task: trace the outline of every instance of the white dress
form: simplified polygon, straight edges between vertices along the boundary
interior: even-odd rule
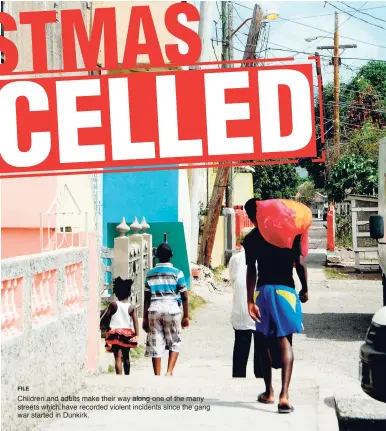
[[[123,302],[116,300],[117,307],[117,311],[113,315],[111,319],[110,326],[111,330],[116,329],[130,329],[134,330],[133,320],[129,313],[133,311],[134,307],[132,306],[130,302]]]

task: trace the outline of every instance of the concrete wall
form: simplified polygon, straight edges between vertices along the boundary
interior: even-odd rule
[[[104,173],[103,178],[103,243],[107,246],[111,241],[108,229],[108,223],[118,225],[124,216],[128,224],[130,224],[137,215],[139,222],[144,215],[150,225],[155,222],[178,222],[178,180],[179,174],[177,170],[170,171],[159,171],[135,172],[112,174]]]
[[[225,217],[221,215],[219,218],[216,231],[214,243],[212,253],[210,267],[215,268],[221,265],[225,265],[225,251],[226,247],[225,224]],[[206,218],[204,215],[201,219],[201,227],[204,223]]]
[[[234,176],[234,189],[233,193],[234,205],[237,206],[244,205],[248,199],[253,198],[253,178],[251,173],[236,172]],[[210,181],[210,196],[212,193],[214,184],[215,184],[217,169],[212,168],[209,169]],[[225,205],[225,192],[224,194],[223,205]]]
[[[5,179],[1,181],[1,198],[2,202],[1,219],[2,228],[35,228],[40,227],[40,211],[47,211],[56,193],[56,177],[51,177],[31,178],[27,179],[23,178]]]
[[[18,418],[16,407],[19,403],[16,398],[23,394],[17,391],[17,386],[29,386],[31,390],[23,395],[36,396],[60,396],[72,394],[80,387],[86,367],[87,347],[87,330],[89,282],[88,250],[83,248],[68,250],[62,250],[36,255],[19,257],[3,260],[1,264],[2,284],[2,315],[7,316],[6,327],[2,329],[1,355],[2,403],[2,429],[7,430],[29,431],[39,420],[25,419]],[[52,304],[48,312],[42,301],[48,299],[33,283],[33,278],[48,271],[54,274],[54,282],[49,292],[49,299]],[[77,295],[79,300],[77,308],[68,304],[70,281],[66,267],[81,262],[82,268],[76,281]],[[16,281],[14,298],[4,292]],[[18,310],[18,314],[11,315],[12,310]]]
[[[150,2],[134,1],[95,1],[93,4],[93,8],[114,7],[116,11],[117,34],[118,52],[118,61],[121,63],[123,59],[126,42],[127,30],[131,12],[131,8],[134,6],[150,6],[151,11],[161,50],[165,60],[167,59],[165,52],[165,45],[176,43],[176,38],[167,31],[164,21],[165,12],[169,6],[177,2],[155,1]],[[99,64],[104,64],[104,47],[102,42],[98,60]],[[139,55],[137,61],[139,63],[149,63],[149,59],[147,55]],[[145,40],[143,31],[141,28],[139,42],[144,44]]]
[[[184,170],[180,169],[179,172],[178,198],[178,221],[183,223],[185,238],[187,249],[188,262],[191,262],[190,252],[191,248],[190,246],[191,242],[191,217],[190,194],[188,178],[188,170]]]
[[[19,25],[19,13],[22,11],[55,10],[55,4],[58,4],[57,10],[66,9],[81,9],[86,23],[88,20],[86,2],[82,1],[62,1],[58,2],[50,1],[5,1],[5,12],[11,14],[16,21],[17,25],[17,32],[5,32],[5,36],[14,42],[18,48],[19,58],[19,63],[16,70],[24,71],[28,71],[32,70],[32,46],[30,25]],[[60,18],[56,23],[52,23],[46,26],[47,42],[47,55],[48,65],[50,69],[61,69],[63,65]],[[79,47],[77,44],[78,64],[79,67],[85,67],[80,55]]]
[[[211,267],[214,268],[225,264],[225,217],[220,215],[219,219],[216,232],[214,245],[212,253],[211,262]]]
[[[62,357],[70,362],[73,353],[76,366],[81,355],[82,368],[94,373],[97,369],[98,349],[100,342],[99,319],[99,300],[100,296],[98,278],[100,259],[95,231],[95,213],[91,182],[91,176],[83,175],[70,176],[1,180],[2,258],[30,255],[40,252],[40,213],[47,211],[56,195],[60,195],[65,183],[69,186],[82,211],[88,213],[89,249],[87,258],[91,276],[87,280],[87,288],[89,293],[87,316],[82,316],[82,340],[76,338],[72,340],[73,326],[65,330],[58,324],[65,336],[55,334],[55,338],[59,338],[58,347],[54,347],[54,354],[58,355],[58,349],[68,352],[69,358],[66,354]],[[90,23],[87,2],[57,1],[38,2],[5,2],[5,11],[13,16],[18,24],[20,11],[48,10],[61,9],[81,9],[86,23]],[[30,25],[18,25],[18,32],[9,32],[5,35],[17,45],[19,53],[19,62],[17,70],[27,71],[32,69],[32,54]],[[47,25],[47,50],[48,68],[53,69],[63,68],[60,17],[58,23]],[[52,384],[54,394],[58,385],[63,385],[63,390],[70,392],[74,384],[74,374],[65,372],[65,378],[60,370],[62,358],[49,364],[50,375],[46,378],[40,377],[45,388],[55,378],[58,382]],[[52,343],[51,331],[40,332],[41,340],[36,339],[37,335],[33,335],[27,347],[34,350],[32,354],[30,350],[25,351],[33,357],[35,369],[39,370],[42,353],[48,347],[43,343]],[[7,369],[15,365],[15,361],[6,355],[1,364]],[[84,67],[80,52],[77,45],[78,67]],[[50,226],[55,226],[55,217],[50,217]],[[70,207],[66,204],[61,207],[65,211],[70,211]],[[83,218],[78,228],[85,230]],[[56,367],[58,374],[52,372],[51,367]],[[52,253],[70,253],[64,250]],[[27,369],[33,375],[34,367]],[[86,75],[83,72],[71,75]],[[77,316],[72,324],[77,323]],[[48,245],[48,238],[44,245]],[[48,226],[46,221],[43,225]],[[13,375],[8,378],[14,379]]]
[[[247,173],[237,172],[234,178],[234,205],[241,206],[239,205],[244,205],[247,201],[253,197],[253,178],[251,173]]]
[[[69,175],[65,176],[56,176],[56,194],[59,195],[63,192],[65,184],[69,189],[73,197],[81,209],[83,213],[87,213],[87,225],[86,227],[84,217],[74,216],[74,220],[82,231],[93,231],[95,230],[96,222],[95,206],[94,204],[92,192],[92,184],[91,175]],[[63,212],[72,212],[74,208],[72,201],[68,196],[62,206]],[[72,221],[70,217],[68,221]]]

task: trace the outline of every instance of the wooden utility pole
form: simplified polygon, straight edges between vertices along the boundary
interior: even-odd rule
[[[219,217],[221,212],[224,195],[225,190],[227,186],[227,182],[229,175],[230,167],[220,166],[217,171],[215,182],[209,205],[208,212],[205,221],[199,249],[198,263],[208,267],[210,263]],[[256,33],[259,34],[263,17],[261,9],[258,5],[255,5],[252,19],[252,23],[250,27],[247,45],[245,49],[244,60],[253,58],[257,42]],[[226,6],[226,2],[222,2],[222,18],[223,40],[223,60],[229,60],[229,52],[226,46],[230,44],[230,38],[241,26],[233,33],[227,32],[228,26],[228,15]],[[224,33],[229,35],[229,40],[225,39]],[[253,25],[253,23],[260,23],[260,25]]]
[[[225,189],[227,188],[227,184],[230,168],[220,166],[217,170],[215,181],[206,217],[199,247],[198,258],[197,262],[203,265],[209,267],[214,243],[215,235],[217,229],[218,221],[221,212]],[[229,61],[229,39],[230,33],[228,27],[228,2],[222,0],[221,5],[222,33],[222,61]],[[221,67],[226,67],[229,65],[224,65]]]
[[[259,38],[262,24],[263,20],[263,12],[260,6],[257,3],[254,8],[252,19],[248,35],[247,42],[243,56],[243,60],[249,60],[255,58],[255,53]],[[247,63],[242,65],[245,67],[252,67],[254,63]]]
[[[339,52],[340,48],[346,49],[351,48],[356,48],[358,45],[339,45],[339,14],[335,11],[335,21],[334,42],[334,46],[319,46],[316,48],[322,50],[329,49],[327,50],[333,49],[333,57],[332,62],[334,69],[334,160],[338,160],[340,153],[340,124],[339,117],[340,109],[339,105],[340,87],[339,72],[339,68],[341,61]]]
[[[339,97],[340,93],[339,70],[339,14],[335,11],[335,21],[334,44],[334,56],[333,60],[334,68],[334,146],[335,160],[337,160],[339,156],[340,152],[340,133],[339,126],[340,128],[339,119]]]

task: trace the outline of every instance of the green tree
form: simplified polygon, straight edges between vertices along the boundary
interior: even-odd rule
[[[300,185],[298,189],[299,197],[298,195],[298,200],[304,204],[308,206],[313,202],[315,195],[315,185],[313,181],[308,180]]]
[[[254,166],[255,172],[253,173],[254,193],[255,197],[263,200],[267,199],[282,198],[286,198],[288,199],[293,198],[296,194],[299,181],[299,176],[296,170],[296,166],[292,164],[282,164],[278,165]]]
[[[385,130],[376,125],[370,120],[366,120],[361,128],[359,128],[351,133],[348,144],[343,146],[342,151],[343,154],[353,154],[361,156],[372,159],[375,161],[378,161],[379,153],[379,142],[382,138],[386,136]]]
[[[342,83],[340,87],[340,104],[339,108],[341,121],[340,128],[342,145],[341,150],[341,155],[355,155],[376,160],[378,159],[378,148],[379,140],[386,135],[386,87],[386,63],[373,61],[369,61],[359,69],[358,73],[347,83]],[[333,110],[334,106],[333,83],[327,83],[324,87],[323,95],[324,113],[324,125],[326,146],[330,147],[333,136]],[[325,188],[325,183],[335,162],[333,157],[328,165],[312,163],[309,159],[301,163],[307,169],[317,188]],[[318,118],[319,106],[319,95],[317,95],[315,108],[317,117],[317,136],[320,136],[320,126]]]
[[[363,65],[355,76],[348,84],[346,87],[347,91],[362,91],[371,86],[373,87],[375,93],[379,95],[383,98],[386,94],[386,62],[370,61]]]
[[[332,168],[326,185],[326,190],[330,199],[336,202],[342,202],[348,194],[372,195],[378,191],[378,168],[377,164],[374,160],[365,158],[358,155],[343,155],[340,159]]]
[[[315,185],[316,189],[323,189],[325,188],[326,178],[326,167],[324,163],[315,163],[311,161],[313,160],[307,159],[303,160],[305,161],[301,161],[300,166],[301,166],[306,169],[307,169],[309,175],[312,179]]]

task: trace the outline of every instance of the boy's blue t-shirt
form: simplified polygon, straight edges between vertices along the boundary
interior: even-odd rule
[[[156,267],[148,271],[145,282],[145,292],[151,293],[151,300],[176,300],[180,306],[181,303],[181,293],[187,291],[187,286],[183,272],[176,268],[170,263],[158,263]]]

